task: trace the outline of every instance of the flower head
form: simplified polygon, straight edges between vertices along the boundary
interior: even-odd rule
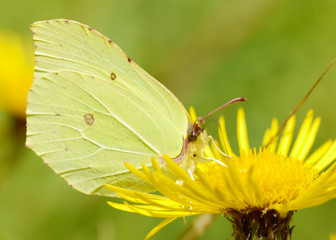
[[[295,123],[295,116],[289,120],[281,137],[279,143],[273,137],[278,129],[277,119],[273,120],[271,128],[266,131],[262,146],[258,149],[249,147],[244,113],[241,108],[238,112],[237,130],[239,150],[239,154],[235,154],[232,150],[227,137],[223,116],[219,121],[220,148],[215,144],[205,149],[205,155],[220,161],[225,164],[218,164],[217,162],[199,163],[193,177],[190,176],[169,158],[165,157],[166,164],[179,178],[178,183],[164,174],[155,160],[153,160],[153,172],[143,165],[143,173],[128,164],[130,171],[145,181],[153,185],[162,195],[148,194],[123,189],[108,185],[107,188],[118,193],[118,195],[128,201],[123,204],[108,202],[112,207],[126,211],[139,213],[147,216],[168,218],[148,234],[150,236],[176,218],[207,213],[224,215],[231,218],[237,228],[243,228],[234,231],[244,231],[247,226],[240,226],[240,222],[252,222],[261,217],[267,216],[280,225],[288,225],[294,210],[310,207],[321,204],[336,197],[336,165],[334,161],[336,157],[336,141],[328,141],[307,157],[315,139],[320,122],[319,118],[314,119],[312,110],[308,112],[295,141],[292,147],[293,132]],[[280,236],[290,235],[290,228],[273,230]],[[260,226],[262,232],[267,232],[269,226]],[[132,206],[129,202],[135,202]]]
[[[21,38],[15,34],[10,32],[0,32],[0,104],[0,108],[18,117],[24,118],[25,114],[24,114],[26,106],[26,98],[28,90],[32,83],[33,79],[33,58],[28,58],[31,49],[24,45]]]

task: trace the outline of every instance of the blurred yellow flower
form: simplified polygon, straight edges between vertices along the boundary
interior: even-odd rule
[[[329,240],[336,240],[336,234],[334,233],[333,233],[329,235]]]
[[[295,116],[289,120],[278,144],[276,138],[266,147],[261,147],[258,151],[249,147],[245,118],[243,110],[239,108],[237,120],[237,131],[240,154],[236,155],[232,150],[227,137],[223,116],[219,120],[219,130],[221,150],[215,145],[206,148],[205,153],[207,157],[219,160],[226,165],[226,167],[215,162],[198,164],[193,179],[170,158],[165,157],[167,167],[174,171],[179,180],[175,181],[166,176],[161,170],[157,162],[153,159],[153,172],[143,165],[143,172],[126,163],[126,165],[131,172],[140,178],[154,186],[162,195],[147,194],[115,187],[110,185],[105,186],[127,201],[123,204],[108,202],[113,207],[125,211],[133,212],[152,217],[161,217],[166,219],[148,234],[147,239],[176,218],[207,213],[225,215],[233,224],[236,239],[246,239],[247,235],[255,234],[256,238],[285,239],[292,233],[289,224],[294,210],[316,206],[336,197],[336,166],[335,162],[336,154],[336,141],[328,141],[315,151],[308,157],[307,156],[314,142],[320,123],[320,118],[314,119],[312,110],[308,112],[293,146],[292,141],[295,122]],[[264,146],[269,142],[278,130],[277,119],[273,119],[271,128],[266,131],[263,142]]]
[[[0,32],[0,107],[1,109],[21,118],[25,118],[26,99],[27,93],[33,81],[33,49],[28,44],[24,44],[23,40],[19,36],[12,32],[4,31]]]

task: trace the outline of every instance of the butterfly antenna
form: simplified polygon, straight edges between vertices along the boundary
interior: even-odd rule
[[[205,120],[210,116],[223,108],[236,102],[242,102],[247,100],[246,98],[240,97],[238,98],[232,99],[232,100],[223,105],[209,113],[204,117],[203,118],[199,118],[198,121],[202,124],[204,124]]]
[[[316,87],[324,77],[326,74],[334,64],[336,62],[336,58],[334,58],[325,70],[312,87],[299,103],[295,108],[288,116],[285,120],[281,125],[278,130],[267,143],[264,147],[267,148],[272,142],[280,133],[284,128],[291,117],[297,113],[297,112],[301,107],[307,99],[311,94]]]

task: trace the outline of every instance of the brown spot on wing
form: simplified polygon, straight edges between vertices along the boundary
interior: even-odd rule
[[[92,114],[86,114],[84,115],[84,119],[86,123],[86,124],[90,126],[93,125],[94,121],[94,115]]]
[[[112,80],[115,80],[117,77],[115,73],[113,72],[111,72],[110,77]]]

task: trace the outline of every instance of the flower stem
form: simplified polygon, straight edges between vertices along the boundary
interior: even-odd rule
[[[178,238],[178,240],[195,240],[200,238],[211,224],[212,224],[215,219],[217,215],[209,214],[203,214],[198,217]]]

